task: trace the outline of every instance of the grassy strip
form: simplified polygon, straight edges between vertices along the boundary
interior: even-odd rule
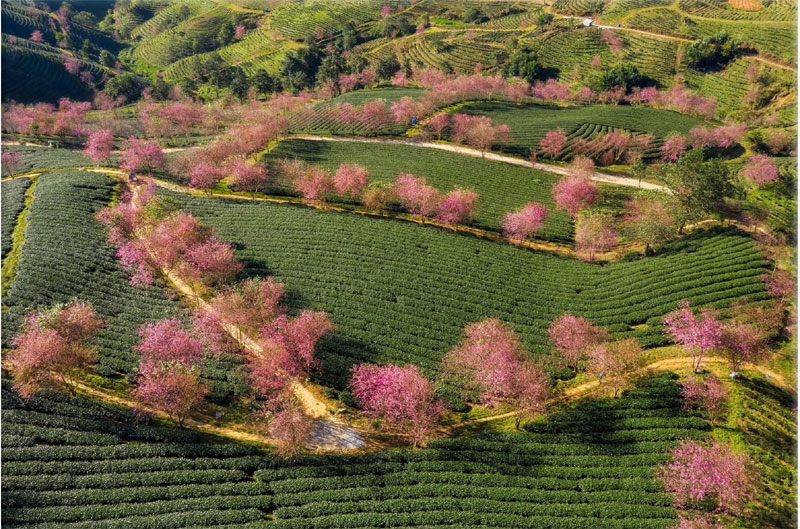
[[[31,184],[25,193],[25,200],[23,210],[19,215],[14,229],[11,235],[12,244],[12,248],[2,263],[1,288],[2,294],[5,294],[16,274],[16,267],[20,257],[24,240],[28,212],[35,196],[33,193],[35,189],[38,176],[31,176]]]

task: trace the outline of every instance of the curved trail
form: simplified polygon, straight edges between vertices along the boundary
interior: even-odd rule
[[[573,400],[585,395],[601,385],[599,380],[593,380],[574,387],[566,389],[562,394],[552,398],[548,403],[550,405],[569,400]],[[691,367],[691,357],[674,357],[656,361],[638,370],[643,373],[649,370],[664,370]],[[482,423],[513,417],[517,415],[517,410],[501,414],[468,420],[446,427],[442,431],[448,434],[460,428]],[[784,377],[764,367],[756,365],[750,365],[748,369],[757,371],[770,378],[775,385],[785,389],[795,391],[794,387],[786,381]],[[720,357],[712,356],[703,358],[702,365],[707,367],[713,363],[716,367],[720,364],[727,365],[727,359]]]
[[[518,166],[532,168],[551,173],[562,175],[568,174],[567,168],[537,162],[533,163],[522,159],[490,152],[483,153],[476,149],[449,144],[410,140],[374,138],[334,137],[325,136],[301,135],[291,135],[287,139],[293,138],[314,141],[347,142],[393,144],[407,145],[442,150],[469,156],[507,163]],[[630,178],[619,177],[595,171],[591,178],[596,181],[606,183],[671,193],[667,187],[651,183],[634,181]]]
[[[315,427],[307,444],[308,448],[331,450],[353,449],[362,447],[364,443],[362,436],[355,430],[339,419],[329,415],[327,405],[316,397],[310,390],[297,380],[292,380],[290,386],[293,392],[302,404],[307,414],[315,419]],[[161,271],[172,284],[174,288],[184,296],[187,301],[206,311],[211,310],[210,305],[181,277],[172,270],[162,268]],[[246,351],[257,356],[262,357],[265,353],[260,344],[253,340],[232,323],[224,322],[223,327],[233,338],[239,342]],[[118,175],[126,175],[123,171],[115,170],[95,169],[92,171]],[[132,201],[136,200],[139,186],[132,186],[133,197]],[[253,440],[262,440],[267,438],[256,436]]]

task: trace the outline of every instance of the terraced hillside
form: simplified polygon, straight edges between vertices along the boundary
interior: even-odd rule
[[[31,184],[31,178],[21,178],[2,182],[2,189],[0,193],[2,196],[2,217],[0,221],[2,225],[2,242],[1,247],[3,260],[11,249],[11,235],[17,222],[17,218],[24,208],[25,194]]]
[[[724,306],[744,295],[756,300],[765,297],[759,277],[768,266],[747,236],[726,231],[702,232],[673,244],[656,257],[640,261],[600,266],[520,249],[507,245],[453,234],[439,228],[284,205],[215,198],[195,197],[166,193],[216,229],[221,238],[233,242],[248,274],[271,275],[286,283],[290,308],[295,311],[310,307],[328,312],[336,330],[322,345],[322,383],[342,388],[351,364],[362,361],[412,363],[435,375],[442,355],[459,341],[464,324],[496,316],[519,332],[526,346],[537,356],[547,354],[550,348],[545,330],[553,318],[567,311],[582,315],[622,336],[637,336],[646,344],[664,344],[659,319],[684,298],[696,305]]]
[[[274,493],[274,526],[284,528],[317,527],[369,527],[386,524],[394,526],[576,528],[589,526],[601,528],[665,528],[675,524],[675,512],[652,478],[653,468],[665,460],[664,452],[679,438],[702,436],[708,425],[680,409],[678,386],[669,374],[643,380],[639,387],[617,400],[583,402],[524,433],[495,433],[469,438],[434,441],[426,449],[413,452],[391,452],[349,457],[308,457],[256,472],[256,479],[267,482]]]
[[[253,471],[270,462],[258,449],[244,444],[224,443],[217,439],[180,429],[140,424],[134,411],[84,398],[48,393],[23,403],[4,378],[2,390],[3,456],[2,483],[3,525],[8,527],[69,528],[108,526],[166,528],[231,524],[241,527],[248,522],[263,520],[271,505],[271,492],[266,484],[252,480]]]
[[[597,105],[574,107],[551,107],[534,104],[522,105],[500,102],[477,102],[462,106],[456,111],[469,114],[490,116],[495,123],[507,124],[511,131],[511,140],[508,145],[499,146],[504,151],[528,157],[531,147],[535,147],[546,132],[560,127],[568,136],[570,140],[578,137],[589,138],[594,134],[607,132],[611,129],[621,129],[635,134],[651,133],[654,137],[653,152],[657,151],[666,135],[674,131],[686,134],[692,127],[705,123],[700,119],[670,111],[640,107]],[[565,149],[569,151],[569,143]]]
[[[471,223],[479,227],[500,232],[500,221],[507,212],[521,208],[526,202],[537,201],[554,210],[551,187],[559,179],[552,174],[521,167],[408,145],[370,144],[351,142],[330,142],[296,139],[283,141],[265,157],[269,161],[284,158],[297,158],[334,172],[341,163],[357,163],[370,170],[370,183],[387,183],[393,181],[399,174],[408,172],[420,177],[424,177],[428,183],[443,191],[448,191],[456,187],[464,187],[476,191],[479,196],[475,220]],[[572,237],[572,226],[568,215],[562,211],[552,211],[542,231],[537,237],[569,241]]]

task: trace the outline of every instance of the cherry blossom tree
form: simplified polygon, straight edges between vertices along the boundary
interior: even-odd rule
[[[101,129],[90,133],[82,152],[93,160],[95,164],[99,164],[103,159],[108,159],[114,146],[114,140],[111,131],[107,129]]]
[[[769,352],[768,342],[770,337],[764,329],[759,325],[743,322],[732,321],[724,325],[722,332],[722,342],[721,353],[727,359],[732,373],[738,373],[743,363],[748,362],[754,363],[766,357]]]
[[[210,299],[206,308],[200,307],[193,313],[193,325],[211,348],[220,353],[234,353],[242,351],[241,342],[245,336],[258,336],[260,329],[279,315],[285,313],[285,308],[279,302],[285,291],[284,285],[271,278],[250,278],[220,290]],[[237,331],[232,335],[231,330]]]
[[[424,178],[415,176],[409,173],[398,175],[394,183],[394,191],[400,202],[402,207],[407,210],[413,215],[417,215],[425,217],[432,217],[437,212],[441,199],[438,191],[433,187],[427,184]]]
[[[719,348],[723,343],[723,325],[718,319],[716,311],[709,308],[701,309],[700,314],[696,315],[692,310],[688,301],[682,300],[675,311],[670,312],[661,320],[665,327],[665,331],[675,343],[686,347],[692,356],[692,366],[695,373],[699,373],[702,359],[706,354]]]
[[[465,135],[467,144],[480,150],[482,158],[485,157],[485,152],[490,149],[493,144],[507,142],[510,138],[510,129],[506,124],[494,125],[489,117],[485,116],[474,116],[469,120]]]
[[[427,128],[430,132],[436,135],[437,140],[441,140],[442,134],[444,130],[448,127],[450,123],[450,119],[449,115],[445,112],[440,112],[434,116],[428,121]]]
[[[17,152],[5,151],[0,156],[0,162],[2,165],[3,172],[7,175],[15,174],[21,166],[23,159],[21,154]]]
[[[291,320],[285,315],[280,315],[261,329],[261,335],[266,342],[279,345],[284,352],[281,358],[283,370],[291,376],[296,377],[307,376],[311,370],[318,366],[318,361],[314,355],[315,348],[320,339],[332,330],[333,326],[328,316],[325,312],[305,310]]]
[[[759,188],[769,183],[777,181],[779,176],[778,168],[771,158],[763,154],[758,154],[748,158],[744,166],[738,174],[749,182]]]
[[[470,190],[454,189],[442,198],[438,208],[436,219],[448,225],[462,224],[467,222],[474,217],[476,204],[478,196],[476,192]]]
[[[674,134],[666,138],[660,150],[662,154],[661,159],[668,162],[674,162],[678,160],[682,152],[686,151],[687,145],[686,139],[681,134]]]
[[[82,302],[75,302],[65,305],[57,305],[48,309],[31,311],[25,318],[22,327],[22,332],[12,339],[12,348],[7,357],[7,365],[14,379],[14,390],[24,398],[28,399],[41,389],[67,389],[74,394],[75,378],[94,362],[96,351],[87,342],[97,334],[104,324],[102,320],[97,318],[90,304]]]
[[[43,34],[40,30],[34,30],[31,34],[29,38],[32,42],[41,43],[45,42],[44,41]]]
[[[215,187],[222,177],[222,173],[219,166],[200,161],[191,167],[189,171],[189,186],[196,189],[202,189],[209,193]]]
[[[630,237],[644,242],[647,249],[653,248],[675,237],[676,233],[675,223],[669,208],[662,198],[650,195],[637,195],[627,200],[623,207],[623,231]]]
[[[570,368],[577,371],[579,363],[584,357],[589,348],[610,340],[610,335],[606,329],[596,326],[586,318],[566,313],[553,320],[548,328],[547,332],[557,352]]]
[[[181,364],[187,367],[198,365],[204,358],[203,342],[184,328],[182,322],[176,318],[169,318],[146,324],[140,327],[137,332],[140,337],[140,341],[135,348],[141,355],[139,366],[139,372],[145,372],[159,368],[162,364],[172,362]]]
[[[488,405],[493,405],[502,400],[508,402],[520,411],[516,423],[518,429],[522,417],[543,411],[549,392],[549,384],[546,373],[537,365],[526,358],[527,354],[515,333],[495,317],[475,323],[468,324],[465,328],[466,338],[452,350],[447,353],[442,361],[442,370],[446,378],[459,387],[467,400]]]
[[[282,457],[289,459],[298,455],[313,432],[314,422],[304,411],[301,404],[294,398],[284,395],[280,406],[271,412],[267,433],[276,443],[276,452]]]
[[[367,169],[357,164],[343,163],[337,169],[333,177],[333,187],[337,194],[348,195],[352,197],[356,197],[361,195],[366,187],[368,182],[368,173]]]
[[[73,75],[77,75],[80,70],[81,64],[80,60],[75,57],[71,56],[65,56],[63,59],[64,66],[67,72]]]
[[[209,387],[199,380],[199,368],[195,366],[188,367],[181,362],[169,362],[160,364],[142,373],[139,378],[133,394],[135,399],[146,405],[151,406],[166,413],[172,420],[182,425],[191,412],[201,407],[210,391]]]
[[[774,271],[763,274],[761,279],[765,282],[767,291],[776,298],[779,298],[782,304],[786,300],[787,296],[792,296],[795,292],[795,282],[792,275],[789,271],[781,269],[775,269]]]
[[[166,164],[164,154],[160,146],[154,142],[131,137],[123,143],[121,159],[119,166],[122,170],[130,171],[143,170],[149,174],[155,169],[164,169]]]
[[[683,407],[687,409],[700,409],[705,412],[712,426],[725,415],[729,392],[727,388],[720,379],[713,375],[710,375],[702,379],[695,377],[689,377],[681,381],[681,394],[683,401]]]
[[[244,37],[246,33],[247,28],[243,25],[238,25],[235,27],[235,31],[234,35],[236,39],[240,39]]]
[[[752,497],[754,478],[747,457],[734,451],[731,447],[721,444],[716,441],[704,442],[692,440],[683,440],[671,451],[672,461],[660,467],[656,477],[664,484],[665,491],[673,497],[674,505],[678,508],[697,507],[701,502],[712,501],[714,506],[713,511],[731,514],[741,510]]]
[[[636,338],[627,338],[621,340],[605,342],[590,348],[588,352],[588,369],[599,377],[601,381],[609,383],[614,388],[614,397],[616,398],[621,387],[630,381],[631,377],[636,375],[635,370],[643,365],[642,349]]]
[[[434,397],[434,387],[414,364],[403,367],[391,364],[383,365],[375,365],[362,363],[353,367],[349,386],[358,405],[369,416],[380,418],[383,425],[393,430],[410,436],[415,446],[430,437],[444,410],[443,404]]]
[[[243,270],[243,264],[237,260],[230,244],[219,240],[211,233],[205,240],[197,244],[188,247],[182,258],[189,269],[184,269],[186,275],[208,286],[222,285],[234,279],[237,274]]]
[[[616,246],[618,242],[618,236],[613,224],[613,218],[609,215],[597,212],[589,212],[580,216],[576,224],[575,239],[575,248],[577,257],[582,260],[593,261],[597,253],[607,252]]]
[[[538,143],[539,150],[540,152],[549,156],[553,160],[560,155],[566,145],[567,141],[566,135],[560,127],[554,130],[548,130]]]
[[[599,193],[599,187],[590,178],[593,173],[594,165],[591,160],[580,155],[574,159],[568,167],[569,174],[554,184],[552,190],[557,209],[567,210],[574,218],[579,211],[593,204],[596,200]]]
[[[265,189],[269,181],[269,176],[267,170],[263,165],[247,163],[245,159],[241,157],[236,157],[229,165],[229,169],[232,176],[232,181],[236,188],[251,193],[251,198],[255,199],[255,193]]]
[[[544,224],[549,213],[545,206],[537,202],[528,203],[517,211],[507,213],[501,221],[504,236],[518,240],[524,240],[535,234]]]
[[[308,166],[302,174],[294,180],[294,189],[302,195],[306,200],[317,201],[323,201],[326,195],[334,190],[332,178],[330,174],[322,168],[315,166]]]

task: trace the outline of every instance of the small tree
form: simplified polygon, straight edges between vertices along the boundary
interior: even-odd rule
[[[265,189],[269,181],[269,176],[265,167],[261,165],[247,163],[245,159],[241,158],[236,158],[230,164],[230,172],[232,176],[232,183],[240,190],[251,193],[251,198],[255,199],[255,193]]]
[[[114,140],[111,131],[107,129],[101,129],[90,133],[86,142],[83,153],[92,159],[95,164],[99,164],[103,159],[108,159],[114,146]]]
[[[436,219],[448,225],[462,224],[468,221],[474,217],[476,204],[478,196],[473,190],[454,189],[442,198],[438,208]]]
[[[647,195],[637,195],[628,200],[624,205],[623,226],[623,232],[632,238],[637,239],[645,243],[647,249],[653,248],[675,237],[676,231],[674,224],[674,220],[666,203],[659,197]]]
[[[441,200],[439,193],[434,187],[427,185],[424,178],[418,178],[408,173],[399,175],[396,179],[394,185],[394,191],[400,202],[402,207],[409,211],[413,215],[417,215],[425,217],[431,217],[436,214]]]
[[[557,352],[571,369],[577,370],[579,363],[591,346],[599,345],[604,342],[610,340],[610,335],[606,329],[594,326],[592,322],[584,318],[565,313],[552,321],[547,331],[550,338]]]
[[[42,388],[67,389],[74,394],[75,377],[87,369],[95,360],[95,349],[86,343],[103,327],[103,321],[96,317],[93,308],[88,303],[74,302],[66,305],[58,305],[42,311],[34,310],[25,317],[22,327],[22,332],[13,338],[11,350],[7,359],[9,370],[14,378],[14,389],[24,398],[29,398]]]
[[[725,415],[726,408],[729,392],[720,379],[713,375],[711,375],[701,380],[695,377],[689,377],[681,382],[681,393],[683,400],[683,407],[687,409],[698,408],[705,411],[708,418],[712,426]]]
[[[613,218],[609,215],[596,212],[588,212],[580,216],[577,222],[575,236],[575,247],[578,258],[587,261],[593,261],[597,253],[607,252],[616,246],[618,241],[618,235],[613,226]]]
[[[450,122],[449,115],[445,112],[440,112],[431,118],[428,123],[427,127],[429,131],[436,135],[437,140],[441,140],[442,134],[445,129],[449,126]]]
[[[751,500],[754,480],[745,455],[736,453],[729,446],[723,445],[715,441],[705,442],[690,440],[682,440],[677,447],[672,450],[672,461],[660,467],[657,476],[662,482],[667,493],[671,494],[676,508],[694,507],[710,502],[713,506],[710,510],[715,512],[734,513],[741,510],[746,502]]]
[[[130,171],[143,170],[149,173],[156,169],[164,169],[166,165],[164,154],[159,145],[153,142],[131,137],[123,144],[121,160],[119,166],[123,170]]]
[[[396,431],[409,435],[412,439],[415,446],[429,437],[433,431],[444,410],[442,402],[434,398],[434,386],[423,376],[418,367],[411,365],[400,367],[392,364],[384,365],[360,364],[353,367],[349,386],[358,404],[368,415],[380,418],[384,425]]]
[[[723,327],[722,335],[721,352],[728,361],[732,373],[738,373],[744,362],[757,362],[765,357],[769,352],[768,340],[769,336],[765,330],[756,324],[733,321]]]
[[[596,200],[599,193],[599,186],[590,180],[590,176],[593,171],[593,164],[586,163],[592,161],[582,157],[575,159],[569,169],[570,173],[554,184],[552,190],[557,209],[566,210],[573,218],[581,210],[593,204]]]
[[[688,349],[692,357],[692,366],[695,373],[699,373],[702,359],[708,353],[720,347],[723,343],[723,326],[717,318],[716,312],[708,308],[702,309],[699,316],[694,314],[688,301],[682,300],[675,311],[669,313],[661,320],[665,327],[664,332],[668,334],[676,344],[682,345]]]
[[[360,196],[366,187],[368,182],[368,170],[357,164],[344,163],[338,167],[333,178],[333,188],[339,194],[354,197]]]
[[[3,169],[3,173],[7,175],[14,175],[22,165],[22,156],[19,152],[6,151],[0,156],[0,160]]]
[[[634,337],[621,340],[602,343],[589,349],[588,353],[589,359],[589,370],[593,372],[604,382],[608,382],[614,388],[614,397],[616,398],[621,387],[630,381],[631,377],[635,375],[635,370],[643,364],[642,348]]]
[[[770,157],[763,154],[760,154],[749,157],[744,166],[739,173],[739,176],[745,178],[748,182],[757,187],[761,187],[769,183],[777,181],[779,176],[778,168]]]
[[[328,172],[317,166],[309,166],[294,182],[294,189],[302,195],[306,200],[317,201],[322,201],[328,193],[330,193],[334,188],[331,176]]]
[[[139,365],[139,371],[144,372],[156,370],[164,363],[179,363],[187,367],[199,364],[204,359],[204,354],[202,341],[194,336],[184,328],[182,322],[176,318],[170,318],[142,325],[137,332],[141,339],[135,349],[142,355]]]
[[[538,231],[543,225],[549,213],[547,209],[540,203],[535,202],[528,203],[521,209],[515,212],[510,212],[505,215],[501,223],[504,235],[510,238],[520,240],[524,240],[530,237]]]
[[[133,396],[141,402],[165,412],[174,421],[182,425],[190,413],[201,406],[209,392],[209,388],[199,380],[199,369],[195,366],[187,366],[179,361],[160,364],[144,371],[140,376]]]
[[[567,137],[560,127],[556,129],[547,131],[543,137],[539,141],[538,146],[540,152],[549,156],[553,160],[560,155],[567,142]]]

